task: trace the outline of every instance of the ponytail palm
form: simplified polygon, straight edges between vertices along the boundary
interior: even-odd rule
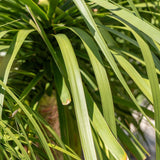
[[[136,137],[131,131],[131,124],[138,128],[140,123],[132,114],[136,112],[139,116],[139,119],[145,118],[155,131],[156,137],[156,160],[160,155],[160,128],[159,124],[160,116],[160,93],[158,80],[160,72],[159,53],[160,34],[158,20],[158,3],[155,2],[154,5],[150,2],[143,3],[139,0],[134,4],[132,0],[117,2],[119,1],[93,0],[86,1],[82,0],[38,0],[4,0],[0,2],[0,13],[1,17],[0,26],[0,97],[0,117],[1,141],[0,145],[1,159],[58,159],[56,150],[62,153],[64,160],[76,159],[79,160],[84,157],[87,160],[97,160],[108,159],[125,160],[133,155],[138,160],[145,159],[149,154],[147,150],[142,146]],[[39,113],[41,102],[46,95],[56,98],[57,103],[61,136],[59,136],[48,123]],[[146,106],[141,106],[136,98],[142,95],[148,103],[154,106],[154,112],[150,111]],[[151,119],[155,120],[155,126],[152,124]],[[144,137],[143,132],[139,129],[139,133]]]

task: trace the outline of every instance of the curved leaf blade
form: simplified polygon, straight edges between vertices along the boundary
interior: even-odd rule
[[[83,150],[84,154],[86,160],[91,160],[89,159],[96,160],[97,160],[94,146],[93,139],[90,126],[88,113],[86,103],[83,87],[79,69],[77,61],[71,44],[67,37],[63,34],[57,34],[59,35],[55,35],[55,37],[60,47],[63,57],[68,75],[68,79],[70,84],[75,110],[80,136]]]
[[[20,30],[14,38],[11,44],[9,49],[8,50],[7,54],[2,61],[1,66],[0,64],[1,69],[0,74],[0,79],[3,80],[4,84],[7,84],[8,77],[13,63],[17,54],[21,47],[24,41],[29,34],[34,31],[33,29],[31,30]],[[0,118],[2,114],[2,108],[3,104],[4,96],[1,92],[0,94],[0,107],[1,105],[0,110]],[[1,91],[1,88],[0,90]]]
[[[109,128],[101,113],[98,108],[95,102],[94,102],[86,88],[84,88],[85,90],[85,94],[87,101],[88,111],[90,118],[90,120],[94,128],[101,138],[103,142],[110,152],[115,158],[117,160],[127,160],[127,155],[121,146],[113,135],[113,134]]]
[[[69,28],[78,35],[82,41],[87,51],[94,70],[98,85],[98,86],[100,93],[102,104],[103,111],[104,117],[107,123],[116,137],[117,134],[116,133],[116,126],[115,121],[114,108],[112,96],[111,90],[109,82],[106,71],[105,70],[98,48],[95,43],[93,39],[85,32],[82,30],[78,28],[72,27],[73,28]]]

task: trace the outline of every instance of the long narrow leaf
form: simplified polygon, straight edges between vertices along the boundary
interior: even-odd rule
[[[75,32],[81,39],[87,51],[93,67],[97,81],[101,97],[103,112],[105,119],[107,122],[112,131],[115,135],[116,137],[116,128],[114,111],[114,107],[112,97],[112,95],[108,78],[101,58],[99,53],[98,48],[92,38],[85,32],[84,31],[77,28],[73,28],[72,26],[71,30]]]
[[[67,37],[63,34],[59,34],[55,36],[57,40],[61,50],[66,67],[66,68],[68,75],[68,79],[71,87],[71,91],[72,93],[77,120],[80,136],[83,150],[84,154],[86,160],[91,160],[89,159],[96,160],[96,155],[93,141],[89,119],[84,92],[82,84],[82,82],[78,65],[73,49],[70,42]]]
[[[117,127],[117,131],[119,135],[119,137],[124,146],[128,149],[129,149],[130,152],[133,153],[133,154],[137,160],[142,160],[146,159],[146,158],[145,154],[141,151],[135,142],[131,140],[131,138],[127,135],[126,135],[124,131],[121,131],[123,130],[119,127]]]
[[[120,54],[122,53],[117,53],[113,51],[112,52],[113,54],[117,60],[124,69],[128,74],[134,81],[137,85],[139,88],[148,99],[153,103],[153,100],[150,87],[141,76],[131,64]]]
[[[14,38],[11,44],[9,49],[8,50],[7,54],[4,58],[1,64],[0,79],[3,80],[4,84],[7,84],[8,77],[13,63],[18,52],[24,41],[29,34],[35,30],[20,30]],[[1,119],[2,112],[2,108],[3,104],[4,96],[1,92],[0,95],[0,107],[1,105],[0,110],[0,117]]]
[[[149,47],[145,41],[135,32],[132,29],[132,31],[138,42],[142,52],[146,65],[147,72],[149,79],[151,87],[153,98],[153,102],[155,113],[155,125],[159,132],[160,130],[160,97],[160,91],[158,79],[156,72],[156,71],[152,55]],[[159,144],[160,139],[160,135],[158,134],[156,134],[156,160],[158,160],[160,156],[160,142]]]
[[[67,105],[71,102],[71,98],[70,93],[67,87],[64,77],[63,78],[60,72],[56,66],[55,66],[53,71],[54,73],[54,78],[55,84],[57,91],[57,92],[59,95],[61,102],[63,105]]]
[[[90,120],[94,128],[99,135],[103,142],[110,152],[115,158],[117,160],[127,160],[127,155],[116,139],[113,135],[107,124],[99,110],[96,104],[91,97],[86,88],[84,88],[85,90],[85,94],[87,101],[88,111],[90,118]]]

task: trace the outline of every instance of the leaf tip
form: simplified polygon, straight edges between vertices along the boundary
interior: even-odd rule
[[[66,105],[70,104],[71,100],[72,99],[67,99],[66,101],[61,104]]]
[[[124,160],[128,160],[127,154],[125,153],[123,158],[121,159]]]

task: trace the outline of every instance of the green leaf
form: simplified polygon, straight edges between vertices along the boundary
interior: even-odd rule
[[[86,68],[84,68],[80,70],[82,77],[83,81],[92,89],[94,90],[92,91],[97,91],[98,89],[98,88],[95,81],[94,77],[86,70],[84,69]]]
[[[138,56],[134,53],[122,50],[121,49],[121,53],[123,53],[123,54],[128,56],[139,62],[143,65],[146,66],[146,65],[143,59]],[[156,71],[159,75],[160,74],[160,70],[159,63],[157,66],[155,63],[156,67]],[[153,54],[152,53],[152,55],[153,55]],[[154,58],[154,57],[153,56],[153,58]]]
[[[38,135],[45,150],[49,159],[50,160],[54,160],[54,158],[52,153],[48,145],[43,133],[42,132],[37,123],[30,112],[31,109],[28,107],[26,108],[19,100],[4,83],[0,80],[0,84],[4,89],[14,100],[16,102],[26,115],[34,127],[37,133],[37,135]],[[0,98],[1,100],[1,95]]]
[[[130,6],[136,15],[136,16],[140,18],[140,15],[133,2],[133,0],[127,0]]]
[[[160,133],[159,135],[160,127],[160,120],[159,122],[160,116],[160,112],[159,108],[160,104],[160,99],[158,98],[160,95],[160,91],[159,84],[156,72],[156,70],[153,58],[154,58],[153,54],[152,54],[148,45],[139,35],[134,29],[135,29],[133,26],[133,28],[125,22],[126,21],[118,20],[122,23],[128,27],[135,37],[138,43],[145,61],[147,72],[149,79],[151,87],[152,94],[153,100],[153,104],[155,112],[155,127],[153,126],[155,128],[156,132],[156,159],[158,160],[158,158],[160,154],[160,144],[158,142],[160,139]],[[148,119],[147,119],[148,121],[150,120]]]
[[[121,73],[107,45],[105,42],[105,41],[94,20],[87,6],[84,1],[85,0],[74,0],[74,2],[81,12],[81,13],[84,17],[85,21],[87,25],[90,30],[90,31],[94,37],[95,40],[99,46],[110,65],[114,71],[118,78],[129,95],[132,100],[136,105],[139,110],[145,117],[153,128],[155,129],[158,134],[160,134],[160,133],[154,126],[150,120],[146,115],[138,104],[135,98],[130,90]],[[105,1],[101,0],[103,1],[96,1],[96,3],[101,2],[103,2],[102,5],[104,2],[104,6],[105,6],[105,2],[110,4],[109,2]]]
[[[160,102],[160,98],[157,97],[160,97],[160,91],[158,79],[156,72],[155,66],[152,55],[150,49],[148,45],[136,32],[132,30],[132,32],[137,40],[138,43],[142,52],[146,66],[147,72],[149,79],[151,87],[152,94],[153,98],[153,104],[155,112],[155,126],[160,132]],[[160,140],[160,135],[156,133],[156,159],[158,160],[160,155],[160,146],[159,142]]]
[[[152,104],[153,102],[153,100],[150,87],[136,70],[118,51],[117,52],[113,51],[112,52],[113,54],[119,63],[122,67],[128,74],[133,80],[139,88],[143,93],[150,101]]]
[[[18,124],[20,128],[21,129],[25,139],[28,145],[28,147],[31,153],[33,160],[36,160],[36,157],[32,147],[31,146],[31,145],[27,136],[27,132],[26,134],[25,129],[21,120],[17,115],[16,117],[15,117]]]
[[[54,13],[56,9],[58,2],[58,0],[49,0],[49,5],[47,13],[49,20],[51,20]]]
[[[70,29],[75,32],[81,39],[87,51],[91,62],[94,70],[97,81],[102,103],[103,113],[106,121],[109,126],[116,137],[116,128],[114,111],[114,107],[113,103],[111,90],[107,75],[104,67],[103,62],[100,55],[98,48],[95,43],[94,41],[87,33],[80,29],[71,27],[73,28]]]
[[[3,122],[4,121],[0,121],[0,125],[4,130],[4,131],[8,133],[8,134],[17,145],[20,149],[22,153],[23,154],[19,155],[22,159],[30,160],[30,158],[27,153],[25,149],[24,148],[21,143],[15,135],[16,134],[13,134],[11,130],[9,130],[11,129],[7,127]]]
[[[128,135],[124,133],[120,127],[117,127],[117,131],[120,139],[122,143],[134,156],[137,160],[142,160],[146,159],[146,158],[145,154],[141,151],[135,142],[131,140],[131,139]]]
[[[54,73],[54,79],[56,88],[60,98],[61,102],[63,105],[67,105],[71,103],[71,98],[70,93],[67,87],[64,77],[63,78],[60,72],[56,66],[55,66],[53,71]]]
[[[124,129],[129,133],[128,137],[129,135],[131,139],[132,136],[132,138],[136,143],[139,148],[145,153],[149,156],[151,155],[146,151],[146,150],[140,143],[136,138],[132,132],[122,123],[118,120],[116,119],[117,122],[122,128],[119,127],[119,129],[123,130],[121,129],[123,128]],[[123,139],[122,142],[123,144]],[[120,137],[120,136],[119,135],[119,137]],[[124,143],[124,145],[125,145],[125,144]]]
[[[57,34],[59,35],[55,35],[55,37],[60,47],[63,57],[65,63],[68,76],[69,83],[70,85],[73,98],[74,106],[75,111],[78,125],[80,136],[81,141],[84,154],[86,160],[91,160],[89,159],[96,160],[96,155],[93,141],[89,119],[84,92],[82,84],[82,82],[78,65],[76,57],[71,44],[67,37],[63,34]]]
[[[160,33],[159,29],[150,24],[144,20],[141,19],[137,17],[126,9],[125,9],[121,7],[111,3],[104,0],[91,0],[89,1],[94,2],[98,5],[99,5],[104,8],[110,11],[111,12],[124,20],[138,29],[150,37],[157,42],[160,43]]]
[[[91,124],[92,122],[93,127],[95,130],[99,135],[102,140],[102,141],[110,152],[115,158],[117,160],[127,160],[127,155],[121,146],[118,142],[109,128],[106,122],[98,108],[96,104],[91,97],[88,92],[86,88],[84,88],[85,90],[85,94],[87,102],[88,111],[90,118]]]
[[[25,98],[36,84],[41,80],[44,74],[44,72],[39,72],[32,80],[28,85],[23,91],[20,96],[20,98],[21,100]]]
[[[105,29],[102,24],[98,21],[102,27],[100,27],[100,30],[103,35],[104,38],[106,42],[111,44],[114,48],[114,46],[118,49],[112,50],[111,51],[112,53],[116,59],[122,67],[134,81],[141,90],[146,97],[153,103],[153,100],[151,92],[150,87],[146,82],[136,70],[132,65],[132,64],[128,62],[125,58],[126,57],[123,57],[116,43],[113,39],[109,38],[108,38],[109,36],[109,34],[106,29],[105,31],[106,26]],[[138,46],[138,43],[135,41],[136,46]],[[125,39],[123,35],[122,37],[124,39]],[[129,40],[130,41],[133,39]],[[118,33],[120,33],[119,31]],[[97,22],[97,19],[96,20]]]
[[[35,30],[20,30],[14,38],[10,46],[10,47],[7,52],[7,55],[4,57],[0,66],[1,68],[0,75],[0,79],[3,80],[4,84],[7,84],[8,77],[13,63],[18,52],[27,36],[32,32]],[[2,109],[4,97],[5,96],[1,93],[3,92],[0,92],[0,107],[1,105],[0,110],[0,119],[1,117],[2,113]],[[0,90],[1,91],[1,88]]]
[[[1,31],[0,34],[0,39],[6,34],[10,31]]]
[[[134,110],[139,111],[137,107],[133,102],[126,99],[121,98],[116,96],[113,96],[114,102],[115,103],[121,106],[121,108],[122,106],[124,110],[128,109],[132,111]],[[154,112],[144,107],[141,107],[145,114],[149,117],[153,119],[154,119]]]
[[[65,150],[62,148],[56,145],[49,143],[49,145],[51,148],[55,148],[54,149],[64,153],[68,155],[74,159],[79,160],[80,160],[82,159],[77,156],[66,150]]]
[[[31,0],[26,0],[28,1],[24,0],[19,0],[22,2],[26,5],[30,7],[34,12],[37,16],[41,17],[44,21],[48,21],[48,19],[47,15],[35,2]]]
[[[9,48],[9,45],[0,45],[0,51],[2,51]]]

